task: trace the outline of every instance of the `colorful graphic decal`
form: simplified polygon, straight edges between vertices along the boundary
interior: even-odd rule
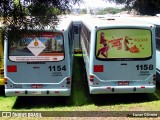
[[[63,51],[64,46],[63,39],[63,35],[60,33],[44,32],[46,33],[42,33],[41,36],[31,35],[24,35],[25,37],[21,40],[14,43],[9,46],[9,59],[12,61],[59,61],[64,59],[64,49]]]
[[[149,30],[139,29],[109,29],[107,30],[99,30],[97,33],[97,39],[96,44],[97,42],[96,49],[96,56],[99,58],[120,58],[145,58],[150,57],[152,53],[151,46],[151,33]]]

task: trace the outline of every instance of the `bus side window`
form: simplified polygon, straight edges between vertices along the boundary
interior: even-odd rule
[[[91,33],[86,26],[82,24],[81,31],[81,33],[85,46],[87,50],[88,56],[90,53],[90,37]]]
[[[78,26],[74,26],[74,34],[78,34],[79,33]]]
[[[71,49],[73,45],[73,33],[72,35],[73,31],[72,26],[69,30],[68,35],[69,46],[70,50],[69,48],[70,52],[70,56],[72,53],[72,49]]]

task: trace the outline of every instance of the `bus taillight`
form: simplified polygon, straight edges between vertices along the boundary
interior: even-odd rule
[[[17,66],[15,65],[11,65],[7,66],[7,72],[17,72]]]
[[[153,80],[156,81],[156,74],[153,75]]]
[[[90,82],[94,82],[94,79],[90,79]]]
[[[94,65],[94,72],[104,72],[104,66],[102,65]]]
[[[4,84],[7,84],[7,78],[4,78]]]
[[[154,74],[153,77],[153,84],[156,84],[156,74]]]
[[[70,84],[71,82],[71,78],[69,77],[67,77],[66,80],[67,81],[66,84]]]
[[[94,75],[90,75],[90,79],[94,79]]]
[[[89,76],[90,85],[92,85],[94,81],[94,76],[92,75]]]
[[[89,78],[92,83],[94,80],[94,76],[92,75],[90,75],[90,78]]]

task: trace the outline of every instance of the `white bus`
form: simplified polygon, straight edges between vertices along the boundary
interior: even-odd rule
[[[144,24],[136,22],[131,22],[121,19],[115,18],[111,18],[107,19],[107,18],[102,19],[94,18],[90,18],[82,20],[81,33],[81,43],[83,56],[87,75],[87,79],[89,87],[90,94],[125,93],[151,93],[155,92],[156,84],[156,58],[155,37],[155,29],[154,25],[148,24]]]
[[[50,30],[36,31],[36,30],[21,32],[20,30],[19,33],[21,35],[20,39],[11,39],[15,34],[8,30],[8,34],[5,39],[4,54],[4,72],[5,92],[6,96],[71,96],[71,79],[72,73],[73,55],[74,51],[73,32],[73,26],[70,20],[65,19],[60,21],[59,25],[54,29]]]

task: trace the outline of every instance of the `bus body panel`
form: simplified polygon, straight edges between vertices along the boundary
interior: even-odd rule
[[[69,64],[69,61],[65,60],[66,61],[56,62],[44,62],[44,64],[28,64],[25,62],[24,64],[23,62],[21,63],[12,62],[8,60],[7,65],[8,66],[15,66],[17,67],[17,71],[15,72],[6,72],[7,79],[16,84],[34,84],[38,82],[39,83],[43,84],[48,83],[53,84],[57,84],[61,82],[61,80],[65,78],[65,76],[68,76],[69,78],[69,73],[68,71],[70,70],[70,66],[66,66],[66,64]],[[66,70],[54,71],[53,69],[55,69],[56,70],[57,68],[62,69],[64,67],[66,67]],[[50,68],[50,67],[54,67],[55,68]]]
[[[156,73],[152,71],[147,71],[143,73],[143,71],[139,71],[136,66],[139,65],[150,65],[154,63],[152,61],[148,62],[142,62],[144,61],[139,62],[138,60],[138,62],[134,61],[127,62],[127,65],[126,62],[112,62],[114,61],[110,62],[110,61],[106,63],[104,62],[98,62],[100,61],[96,62],[95,60],[94,65],[103,65],[103,72],[94,72],[94,70],[92,70],[92,72],[95,76],[99,76],[98,78],[103,81],[104,79],[104,81],[111,80],[122,80],[122,81],[126,80],[130,81],[135,80],[147,80],[147,79],[151,74],[152,76]],[[103,73],[108,73],[106,74]]]

